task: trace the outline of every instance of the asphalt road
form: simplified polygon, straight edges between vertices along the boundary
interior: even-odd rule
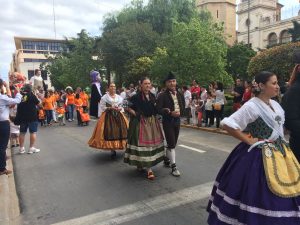
[[[61,224],[115,224],[138,225],[198,225],[206,224],[207,214],[205,210],[213,182],[218,171],[231,150],[239,142],[228,136],[182,128],[178,145],[176,149],[177,165],[182,175],[179,179],[170,175],[170,169],[158,164],[154,169],[156,177],[155,181],[150,181],[145,178],[145,174],[138,172],[135,168],[123,163],[123,151],[119,152],[115,160],[110,160],[110,152],[96,151],[88,147],[87,142],[93,131],[96,122],[91,122],[89,127],[77,127],[74,122],[64,127],[58,126],[39,128],[37,146],[41,149],[41,153],[19,155],[15,148],[13,157],[17,191],[20,201],[23,224],[27,225]],[[27,136],[26,143],[27,148],[29,140]]]

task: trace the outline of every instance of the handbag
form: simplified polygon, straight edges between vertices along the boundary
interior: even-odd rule
[[[214,103],[213,106],[214,110],[220,111],[222,107],[223,106],[219,103]]]

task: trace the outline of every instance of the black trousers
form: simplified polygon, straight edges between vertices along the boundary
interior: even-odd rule
[[[297,159],[300,164],[300,140],[293,137],[290,137],[289,141],[290,147]]]
[[[167,148],[172,149],[174,149],[176,146],[178,139],[180,128],[180,118],[175,118],[174,121],[163,121],[163,128],[167,144]],[[178,121],[179,119],[179,123]]]
[[[214,114],[213,110],[205,110],[206,115],[205,116],[205,124],[208,125],[213,125],[214,123]]]
[[[0,121],[0,172],[4,171],[6,168],[6,150],[8,143],[10,135],[10,126],[9,121]]]
[[[223,119],[224,105],[222,105],[221,108],[221,110],[214,110],[214,115],[216,119],[216,127],[219,128],[221,119]]]

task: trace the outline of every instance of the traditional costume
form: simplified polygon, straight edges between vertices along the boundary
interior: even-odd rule
[[[167,144],[166,156],[164,164],[167,166],[171,165],[172,171],[172,175],[177,176],[181,176],[176,166],[175,159],[175,149],[179,135],[180,127],[180,117],[174,117],[170,114],[175,111],[180,113],[180,115],[184,115],[185,103],[183,95],[177,91],[172,91],[168,89],[158,95],[157,103],[157,107],[158,113],[162,115],[163,119],[163,128]],[[170,72],[165,81],[172,80],[176,79],[174,75]]]
[[[212,192],[207,209],[209,213],[208,224],[213,225],[222,225],[226,224],[237,225],[300,225],[300,166],[284,138],[283,126],[284,122],[284,111],[276,101],[270,100],[270,106],[255,96],[243,105],[240,109],[229,117],[224,119],[222,123],[234,129],[247,130],[253,138],[259,138],[258,142],[251,146],[243,142],[236,146],[227,159],[217,176]]]
[[[106,94],[101,98],[100,105],[100,117],[96,126],[94,130],[93,134],[88,143],[90,147],[106,150],[122,150],[126,147],[127,139],[127,135],[128,121],[126,117],[121,113],[124,111],[122,105],[123,99],[118,95],[116,93],[114,98],[108,94]],[[108,107],[117,107],[121,109],[121,111],[113,110]]]
[[[101,87],[100,80],[100,73],[96,71],[92,71],[90,74],[90,75],[92,82],[91,90],[90,107],[90,115],[98,118],[99,116],[100,118],[100,109],[99,111],[101,97],[102,97]]]
[[[150,168],[154,166],[160,162],[164,160],[164,149],[163,136],[160,125],[156,117],[157,113],[155,106],[155,96],[151,93],[149,93],[149,100],[143,92],[139,92],[131,98],[130,101],[130,108],[134,110],[137,116],[131,116],[129,127],[128,136],[128,142],[125,154],[124,162],[139,168]]]

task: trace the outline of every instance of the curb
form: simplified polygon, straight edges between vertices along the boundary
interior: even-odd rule
[[[204,131],[213,133],[227,135],[229,136],[228,132],[222,129],[215,128],[199,127],[191,125],[181,124],[181,128],[182,127],[193,129]]]
[[[19,200],[16,191],[14,173],[13,173],[9,175],[4,175],[0,176],[0,197],[1,201],[0,208],[0,224],[3,225],[19,225],[21,224],[21,220],[19,204]],[[10,158],[7,161],[7,168],[13,171],[12,156],[12,150],[8,148],[7,152],[7,156]]]

